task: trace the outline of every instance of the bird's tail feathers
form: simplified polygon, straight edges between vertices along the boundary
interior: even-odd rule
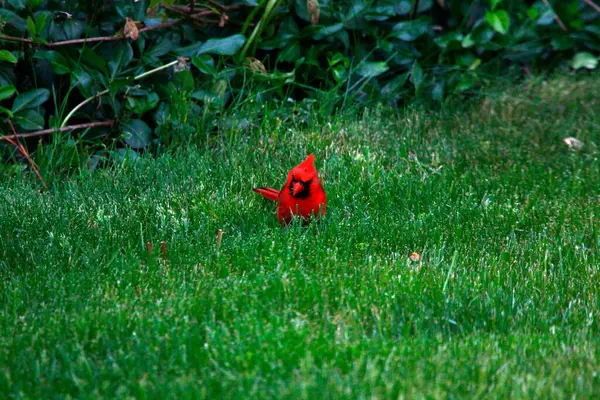
[[[273,188],[267,187],[262,187],[258,188],[253,188],[253,191],[260,194],[264,197],[268,199],[273,201],[277,201],[280,193],[280,191]]]

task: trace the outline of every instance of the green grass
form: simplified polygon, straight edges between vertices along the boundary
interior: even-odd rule
[[[247,134],[232,132],[201,148],[189,148],[171,156],[145,157],[90,174],[84,171],[58,182],[43,194],[33,176],[0,177],[0,398],[100,397],[115,398],[442,398],[598,398],[600,391],[600,304],[599,201],[600,83],[593,76],[584,80],[554,79],[545,85],[535,80],[505,91],[491,93],[466,105],[448,104],[440,113],[406,109],[399,117],[375,110],[316,123],[311,127],[283,124],[272,118]],[[281,185],[287,171],[313,150],[329,198],[326,217],[317,224],[280,229],[274,216],[275,206],[249,190],[256,185]],[[568,149],[561,139],[574,135],[587,144],[581,152]],[[160,241],[167,244],[167,262],[161,260]],[[221,247],[216,246],[216,230],[224,230]],[[408,259],[411,252],[422,254],[421,263]],[[146,243],[153,243],[153,254],[147,254]]]

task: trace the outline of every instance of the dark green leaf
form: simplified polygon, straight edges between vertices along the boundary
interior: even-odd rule
[[[400,91],[405,84],[410,74],[406,72],[395,77],[386,83],[382,90],[382,94],[390,96]]]
[[[129,121],[123,125],[124,141],[131,147],[135,149],[142,149],[146,147],[150,142],[151,138],[151,130],[145,122],[139,119],[134,119]]]
[[[555,13],[551,10],[553,9],[546,8],[546,10],[537,18],[536,23],[538,25],[542,26],[551,25],[555,23]]]
[[[39,35],[45,27],[47,18],[47,14],[45,13],[41,13],[36,17],[35,26],[36,34]]]
[[[412,2],[408,0],[399,0],[401,1],[397,1],[394,5],[394,10],[396,14],[401,16],[405,16],[410,14],[413,8]]]
[[[215,39],[210,39],[203,44],[200,48],[197,54],[205,54],[232,55],[236,54],[242,47],[246,41],[246,39],[242,34],[237,34],[225,38]]]
[[[119,148],[111,154],[113,158],[119,161],[123,161],[127,160],[132,161],[138,160],[139,156],[137,152],[129,148]]]
[[[212,104],[216,105],[220,107],[224,105],[229,97],[227,89],[229,84],[224,80],[215,81],[209,90],[200,90],[196,91],[191,95],[193,99],[199,100],[207,104]]]
[[[294,41],[289,44],[279,53],[278,58],[279,61],[288,62],[293,62],[298,59],[302,55],[301,50],[302,50],[299,42],[298,41]]]
[[[505,10],[497,10],[493,12],[487,11],[485,16],[486,20],[495,31],[503,35],[507,33],[510,27],[510,18],[508,14]]]
[[[510,60],[514,62],[521,62],[523,63],[530,62],[536,57],[540,55],[545,49],[545,45],[539,41],[533,40],[534,41],[525,42],[508,48],[506,53],[505,58]]]
[[[161,102],[158,107],[154,113],[154,119],[157,125],[163,125],[167,122],[170,115],[170,108],[169,104],[165,102]]]
[[[192,92],[195,88],[194,79],[191,71],[185,70],[174,74],[172,82],[181,90],[188,92]]]
[[[0,101],[7,99],[13,96],[13,95],[16,91],[15,87],[11,85],[6,85],[4,86],[0,86]]]
[[[202,55],[197,55],[192,58],[192,62],[195,67],[199,69],[202,73],[210,75],[215,73],[214,61],[212,57],[206,53]]]
[[[336,82],[340,83],[341,82],[345,81],[348,75],[348,68],[343,65],[344,64],[340,64],[335,66],[330,69]]]
[[[490,42],[493,38],[495,34],[494,30],[488,28],[486,25],[483,24],[478,27],[469,35],[474,43],[479,46],[484,45]]]
[[[0,18],[2,22],[11,25],[19,31],[24,32],[26,28],[26,21],[15,13],[9,10],[0,7]]]
[[[449,32],[436,38],[434,41],[439,47],[445,50],[453,50],[461,48],[464,37],[460,32]]]
[[[344,67],[348,67],[350,64],[350,60],[345,56],[342,53],[338,52],[333,55],[328,61],[329,66],[335,66],[341,63]]]
[[[131,95],[127,97],[126,108],[139,116],[140,116],[156,107],[159,102],[159,98],[157,94],[143,90],[143,93],[136,95]]]
[[[100,164],[101,160],[102,162],[104,158],[102,155],[102,153],[98,152],[98,153],[91,155],[88,160],[87,165],[88,170],[92,172],[95,171]]]
[[[455,64],[460,66],[463,67],[470,67],[479,61],[479,62],[482,61],[473,54],[474,53],[466,52],[461,52],[455,55]]]
[[[1,106],[0,107],[0,114],[4,113],[5,114],[10,118],[13,118],[14,116],[14,114],[9,110]]]
[[[417,61],[415,61],[412,66],[410,80],[417,89],[419,89],[422,84],[424,79],[424,75],[423,71],[421,67]]]
[[[80,69],[72,72],[71,84],[73,87],[77,87],[84,96],[85,97],[91,97],[91,89],[93,82],[94,84],[92,77],[86,72]]]
[[[463,73],[461,77],[461,79],[456,86],[456,91],[461,92],[466,91],[470,89],[475,85],[477,81],[477,77],[474,72],[466,71],[468,72]]]
[[[170,52],[175,48],[175,44],[169,39],[165,37],[163,37],[158,40],[156,44],[144,52],[144,56],[157,58],[162,56]]]
[[[26,1],[24,0],[8,0],[8,2],[14,9],[19,10],[23,10],[26,6]]]
[[[87,65],[102,72],[102,73],[107,75],[108,71],[106,65],[107,64],[106,60],[95,52],[91,47],[85,46],[80,50],[83,62]]]
[[[307,0],[296,0],[294,9],[298,17],[305,21],[310,22],[310,18],[308,14],[307,4]]]
[[[294,19],[291,16],[284,19],[280,25],[277,34],[277,36],[289,38],[298,36],[301,33]]]
[[[388,65],[384,62],[363,62],[357,67],[356,73],[360,76],[370,78],[375,77],[384,73],[389,69]]]
[[[199,42],[197,42],[190,45],[179,48],[174,51],[177,55],[188,57],[191,57],[197,54],[204,44],[205,43]]]
[[[27,0],[27,4],[28,4],[30,8],[34,9],[45,1],[46,0]]]
[[[373,11],[368,12],[365,18],[370,21],[384,21],[395,16],[396,13],[392,4],[388,4],[386,5],[381,5],[375,6]]]
[[[428,11],[432,8],[433,4],[433,0],[420,0],[418,4],[418,12],[421,13]]]
[[[430,22],[424,19],[415,19],[417,20],[405,21],[401,22],[395,25],[392,29],[391,35],[401,40],[406,41],[413,41],[420,37],[428,31],[431,25]]]
[[[319,40],[330,37],[332,35],[343,30],[344,29],[344,25],[343,23],[339,23],[330,26],[324,27],[319,29],[314,32],[313,37],[315,40]]]
[[[39,50],[34,55],[34,59],[47,60],[52,67],[52,69],[57,75],[66,74],[71,72],[68,61],[66,58],[56,51]]]
[[[437,81],[433,86],[432,93],[432,97],[435,101],[439,101],[439,102],[443,101],[445,93],[445,82],[443,81]]]
[[[85,22],[72,19],[68,19],[59,25],[59,29],[63,32],[61,33],[62,39],[58,39],[54,38],[54,40],[70,40],[79,39],[85,33],[86,27]]]
[[[562,51],[569,50],[573,48],[574,44],[573,40],[568,36],[566,35],[562,35],[554,37],[553,37],[551,41],[552,46],[555,50]]]
[[[0,61],[6,61],[15,64],[17,63],[17,59],[12,53],[7,50],[0,50]]]
[[[364,23],[365,19],[364,17],[366,13],[367,7],[364,3],[360,2],[355,2],[350,8],[347,14],[344,18],[344,26],[349,29],[357,30],[364,29],[365,25]]]
[[[474,41],[471,33],[466,36],[465,36],[461,42],[462,47],[464,48],[468,48],[474,45],[475,43],[475,41]]]
[[[592,35],[597,39],[600,39],[600,26],[592,25],[587,25],[584,30]]]
[[[28,29],[33,37],[37,36],[36,35],[36,28],[35,23],[32,19],[31,17],[27,17],[26,24]]]
[[[490,0],[490,2],[491,10],[494,11],[497,7],[502,1],[503,0]]]
[[[111,77],[111,80],[114,80],[118,73],[129,64],[133,57],[133,51],[129,43],[124,41],[116,45],[114,50],[114,54],[110,60],[108,64]]]
[[[115,96],[118,92],[118,91],[127,86],[132,84],[134,82],[132,78],[130,77],[126,77],[122,78],[117,78],[112,80],[109,85],[110,92],[111,96]]]
[[[32,90],[22,93],[15,98],[12,108],[13,113],[17,114],[16,113],[24,109],[37,107],[47,101],[50,95],[50,90],[43,88]]]
[[[26,109],[14,113],[13,121],[24,130],[28,130],[31,131],[36,130],[40,130],[44,128],[44,117],[34,110],[30,109]]]
[[[571,63],[571,67],[574,69],[586,68],[591,70],[596,68],[598,65],[598,57],[588,52],[578,52],[574,57]]]

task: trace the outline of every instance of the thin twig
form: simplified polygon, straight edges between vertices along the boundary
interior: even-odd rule
[[[229,11],[239,9],[243,6],[239,4],[233,5],[228,6],[222,5],[214,1],[208,0],[206,1],[211,4],[217,8],[224,11]],[[190,11],[188,7],[186,6],[176,6],[184,9],[188,9],[186,10],[189,14]]]
[[[152,30],[170,27],[180,23],[184,21],[184,19],[175,19],[177,20],[173,20],[169,21],[156,25],[150,27],[146,27],[139,30],[139,33],[147,32]]]
[[[558,15],[554,10],[550,4],[548,0],[542,0],[547,7],[553,12],[554,18],[557,23],[564,32],[568,32],[567,28]]]
[[[0,141],[8,141],[10,142],[13,138],[22,139],[33,137],[48,135],[59,132],[62,132],[80,129],[84,129],[98,127],[111,127],[115,124],[116,120],[110,120],[108,121],[104,121],[88,123],[67,126],[59,128],[54,128],[25,133],[20,133],[15,136],[0,136]]]
[[[51,48],[68,45],[101,42],[114,41],[128,39],[120,33],[119,35],[112,36],[94,37],[90,38],[76,39],[47,43],[35,42],[31,39],[27,39],[2,35],[0,35],[0,40],[4,40],[9,41],[25,43],[38,46],[43,46]],[[143,28],[138,31],[141,33],[159,29],[166,28],[177,24],[183,21],[185,19],[177,19],[152,26]]]
[[[27,43],[31,44],[32,42],[32,40],[30,39],[15,37],[3,35],[0,35],[0,40],[11,41],[16,42]]]
[[[599,13],[600,13],[600,6],[596,5],[592,0],[584,0],[584,2],[594,9],[596,11]]]
[[[65,118],[62,124],[61,123],[61,128],[66,126],[67,121],[81,108],[93,100],[102,96],[109,93],[110,89],[107,89],[97,93],[93,96],[86,99],[71,110],[70,112]]]
[[[70,111],[61,124],[61,128],[66,126],[69,119],[81,108],[85,105],[93,100],[102,96],[109,93],[109,89],[106,89],[86,99]],[[134,81],[141,79],[144,77],[152,74],[159,71],[173,66],[182,61],[179,59],[169,63],[138,75],[133,78]]]
[[[190,13],[189,8],[185,6],[179,6],[175,5],[173,6],[167,7],[167,10],[178,13],[178,14],[183,15],[188,18],[194,19],[201,18],[201,17],[216,14],[211,10],[207,10],[194,13]]]
[[[197,26],[202,26],[202,24],[208,24],[221,25],[221,21],[219,20],[211,20],[201,19],[197,18],[199,19],[194,19],[194,24]]]
[[[222,10],[227,10],[227,6],[225,6],[216,2],[213,0],[208,0],[206,1],[215,7]]]
[[[13,144],[17,149],[27,160],[43,185],[45,189],[47,186],[33,160],[32,160],[24,146],[18,141],[19,137],[10,118],[9,117],[8,121],[14,136],[6,139],[9,143]]]

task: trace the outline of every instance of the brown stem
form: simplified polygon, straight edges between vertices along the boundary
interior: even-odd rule
[[[121,34],[118,35],[114,36],[96,37],[80,39],[75,39],[63,41],[44,43],[34,42],[33,40],[3,35],[0,35],[0,40],[5,40],[9,41],[27,43],[32,45],[45,46],[50,48],[74,44],[79,44],[101,42],[121,40],[128,39]],[[178,19],[176,20],[169,21],[157,25],[140,29],[139,32],[141,33],[173,26],[183,21],[185,19]]]
[[[558,15],[554,10],[550,4],[548,0],[542,0],[547,7],[553,12],[554,16],[554,18],[557,23],[564,32],[568,32],[567,28]]]
[[[189,8],[185,6],[181,6],[173,5],[175,6],[167,7],[168,11],[172,11],[185,16],[185,17],[194,19],[213,14],[216,14],[211,10],[206,10],[194,13],[190,13]]]
[[[183,19],[179,19],[175,20],[169,21],[150,27],[146,27],[139,30],[140,33],[149,31],[157,29],[165,28],[176,25],[183,21]]]
[[[13,144],[17,149],[27,160],[43,185],[45,189],[47,186],[35,164],[33,160],[32,160],[24,146],[18,141],[19,137],[10,118],[9,117],[8,121],[14,136],[6,139],[9,143]]]
[[[227,10],[227,6],[225,6],[216,2],[213,0],[208,0],[206,1],[215,7],[222,10]]]
[[[584,0],[584,2],[594,9],[596,11],[599,13],[600,13],[600,6],[596,5],[592,0]]]
[[[228,6],[222,5],[216,2],[211,0],[206,0],[215,7],[221,10],[225,11],[229,11],[239,9],[241,8],[241,5],[232,5]],[[188,13],[190,13],[190,11],[189,7],[185,6],[174,6],[183,9]]]
[[[200,27],[201,26],[204,24],[210,24],[221,25],[221,21],[215,20],[209,20],[203,19],[197,18],[199,19],[194,19],[195,23],[195,25]]]
[[[23,138],[27,138],[48,135],[58,132],[62,132],[74,130],[79,129],[84,129],[98,127],[112,127],[116,122],[116,120],[111,120],[105,121],[87,123],[67,126],[59,128],[46,129],[32,132],[16,134],[16,133],[12,136],[0,136],[0,141],[4,140],[11,142],[15,138],[19,139]]]
[[[0,35],[0,40],[3,40],[16,42],[27,43],[31,44],[32,42],[32,40],[23,38],[8,36],[4,35]]]

